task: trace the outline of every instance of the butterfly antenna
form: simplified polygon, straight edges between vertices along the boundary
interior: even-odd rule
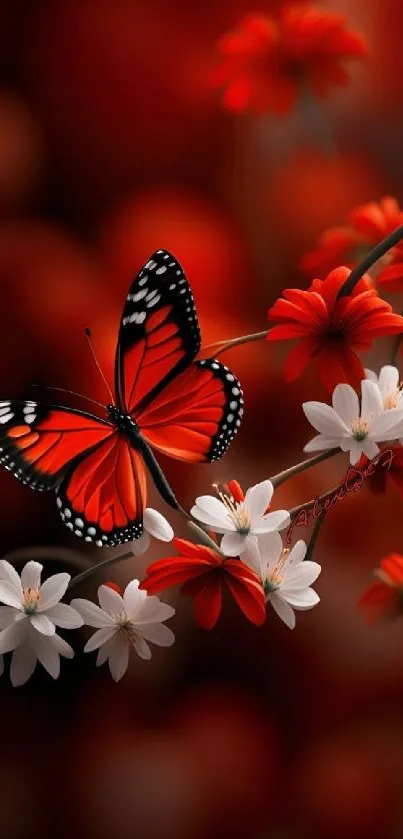
[[[110,398],[112,404],[114,404],[114,400],[113,395],[108,383],[99,363],[92,345],[91,340],[91,332],[89,328],[85,328],[85,335],[95,363],[101,376],[108,391]]]
[[[105,410],[105,406],[101,403],[80,393],[65,388],[49,386],[45,385],[41,385],[37,383],[31,383],[30,387],[38,388],[66,393],[76,396],[94,404],[96,404]]]

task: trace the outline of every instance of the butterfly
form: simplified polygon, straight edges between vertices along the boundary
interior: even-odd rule
[[[105,406],[105,419],[80,410],[28,401],[0,400],[0,462],[21,481],[37,491],[55,490],[60,514],[66,526],[78,536],[101,547],[111,547],[137,538],[143,533],[143,517],[147,496],[147,469],[164,500],[177,510],[179,505],[159,465],[153,450],[189,463],[213,462],[223,455],[241,424],[243,401],[240,383],[228,368],[213,358],[198,360],[201,338],[192,292],[180,264],[168,251],[157,250],[138,273],[128,292],[119,327],[115,360],[115,401]]]

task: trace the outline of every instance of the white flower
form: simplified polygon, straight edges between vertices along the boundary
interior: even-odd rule
[[[281,537],[277,532],[258,537],[258,550],[247,554],[243,558],[258,574],[262,581],[266,598],[266,602],[270,603],[278,615],[289,628],[293,629],[295,625],[295,617],[294,610],[309,610],[321,600],[317,594],[311,587],[321,572],[321,567],[318,563],[304,559],[307,547],[303,540],[298,541],[291,550],[283,547]]]
[[[395,440],[403,430],[403,405],[385,410],[380,390],[377,384],[367,379],[361,382],[362,397],[361,402],[361,413],[357,394],[349,384],[340,384],[334,389],[332,400],[333,407],[323,403],[311,401],[303,404],[304,413],[311,424],[319,433],[304,448],[304,452],[337,448],[350,452],[350,464],[355,465],[364,453],[370,460],[380,452],[377,443]]]
[[[6,605],[0,607],[0,654],[13,651],[10,672],[11,683],[15,686],[25,683],[34,671],[38,660],[53,678],[58,678],[60,671],[60,656],[71,658],[74,654],[72,649],[55,631],[56,626],[72,629],[83,625],[83,620],[80,614],[70,606],[59,602],[65,593],[71,576],[66,573],[55,574],[41,584],[42,565],[33,561],[28,562],[24,567],[20,576],[12,565],[5,560],[0,560],[0,602]]]
[[[119,681],[127,670],[130,650],[133,646],[140,658],[151,659],[151,651],[147,641],[163,646],[173,645],[175,638],[172,630],[161,623],[174,615],[175,609],[159,600],[157,596],[148,596],[146,592],[139,589],[139,580],[134,580],[127,585],[122,597],[115,589],[108,585],[101,585],[98,590],[99,607],[90,601],[82,599],[72,601],[75,609],[81,614],[86,624],[97,629],[85,646],[84,653],[98,649],[97,666],[102,665],[108,659],[110,672],[115,681]]]
[[[197,498],[195,504],[191,510],[191,515],[206,525],[215,532],[223,535],[220,548],[223,554],[227,556],[238,556],[246,550],[253,548],[257,535],[285,529],[290,523],[290,514],[285,510],[267,511],[273,495],[273,485],[268,479],[248,489],[244,497],[238,485],[239,493],[236,498],[231,494],[218,490],[219,499],[212,496],[202,496]]]
[[[151,540],[151,536],[163,542],[170,542],[174,537],[174,532],[171,526],[161,513],[151,508],[145,508],[143,515],[143,533],[138,539],[133,541],[131,545],[131,549],[134,554],[138,556],[142,555],[149,547]]]

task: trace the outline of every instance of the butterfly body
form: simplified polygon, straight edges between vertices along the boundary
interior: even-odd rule
[[[106,418],[62,406],[12,400],[0,402],[0,462],[22,482],[37,490],[56,490],[59,513],[67,527],[76,535],[99,546],[113,546],[139,537],[143,530],[143,511],[147,503],[147,470],[164,500],[177,510],[179,505],[155,457],[154,450],[189,463],[205,463],[215,461],[224,454],[240,425],[243,408],[241,387],[234,374],[216,359],[196,359],[200,346],[200,333],[192,293],[179,262],[165,250],[154,252],[132,283],[124,305],[118,336],[115,365],[115,402],[105,406]]]

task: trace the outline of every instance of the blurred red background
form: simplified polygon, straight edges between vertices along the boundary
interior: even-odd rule
[[[350,86],[331,94],[318,121],[306,120],[301,109],[284,118],[235,116],[224,111],[209,82],[217,39],[250,10],[268,14],[281,6],[281,1],[217,0],[196,4],[170,0],[0,0],[0,188],[1,396],[32,398],[31,383],[71,388],[103,401],[106,395],[83,338],[83,328],[90,325],[97,354],[110,381],[119,314],[131,279],[155,247],[170,248],[185,267],[199,310],[204,344],[266,328],[267,310],[284,287],[307,285],[296,265],[326,227],[343,223],[347,213],[358,204],[392,194],[403,202],[402,0],[336,0],[320,5],[342,13],[370,40],[370,59],[353,67]],[[134,661],[122,684],[114,685],[107,671],[96,671],[91,655],[64,664],[57,684],[39,671],[26,687],[14,691],[2,676],[3,735],[0,752],[3,835],[9,839],[48,835],[148,839],[393,839],[402,835],[403,725],[402,624],[368,629],[355,605],[375,566],[389,550],[402,551],[401,498],[393,489],[381,498],[364,489],[331,512],[321,532],[314,558],[324,566],[317,587],[322,603],[313,612],[299,613],[292,633],[271,612],[263,629],[252,627],[229,601],[212,634],[195,628],[189,603],[174,592],[176,645],[155,652],[151,662]],[[261,343],[235,349],[225,357],[242,380],[246,403],[244,425],[226,458],[211,468],[162,463],[185,507],[214,482],[234,477],[247,487],[297,461],[310,434],[300,402],[325,397],[311,371],[291,387],[282,378],[283,347]],[[54,560],[43,557],[50,571],[60,570],[60,548],[71,548],[71,566],[100,554],[72,537],[58,517],[53,496],[34,494],[4,472],[0,473],[2,552],[54,545]],[[278,489],[275,505],[289,508],[334,486],[344,473],[345,461],[338,456]],[[147,556],[124,563],[115,574],[120,582],[142,575],[147,564],[164,553],[154,545]],[[324,119],[335,137],[333,152],[324,148],[318,127]],[[388,358],[390,342],[382,341],[369,358],[373,367]],[[184,525],[151,493],[151,500],[184,536]],[[83,594],[94,597],[95,584],[88,582]],[[65,402],[82,407],[72,396]]]

